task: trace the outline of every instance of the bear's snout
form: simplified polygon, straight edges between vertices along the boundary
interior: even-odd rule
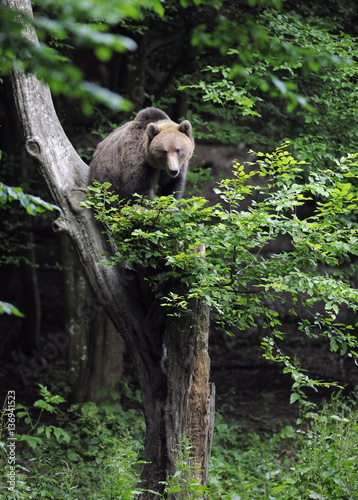
[[[174,178],[177,177],[180,171],[179,163],[177,154],[175,153],[169,153],[168,156],[167,167],[167,171],[170,177]]]
[[[170,168],[168,172],[171,177],[174,178],[179,174],[179,169],[177,168],[172,168],[171,170]]]

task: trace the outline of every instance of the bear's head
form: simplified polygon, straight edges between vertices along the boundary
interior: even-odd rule
[[[182,168],[187,166],[188,161],[192,156],[194,148],[194,142],[192,134],[192,128],[190,123],[187,119],[179,124],[174,123],[170,120],[164,120],[154,123],[149,123],[146,128],[148,139],[146,151],[146,160],[150,166],[157,169],[166,171],[172,179],[178,176]]]

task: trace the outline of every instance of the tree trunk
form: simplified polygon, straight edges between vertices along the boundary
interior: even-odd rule
[[[143,35],[138,35],[135,39],[138,47],[136,51],[123,54],[116,54],[113,59],[111,66],[113,77],[116,81],[111,89],[119,93],[124,97],[133,103],[135,111],[140,111],[145,101],[146,84],[145,80],[146,68],[147,38],[145,34]],[[122,71],[121,75],[118,74]]]
[[[63,274],[66,322],[65,327],[68,340],[66,355],[67,370],[70,376],[71,394],[71,402],[76,403],[87,401],[98,401],[98,393],[104,386],[119,391],[119,384],[123,370],[123,355],[124,345],[123,340],[104,310],[96,301],[94,295],[88,285],[70,240],[66,235],[60,235],[60,244],[61,262],[64,267]]]
[[[27,214],[22,216],[25,225],[19,233],[19,243],[24,246],[23,255],[26,261],[22,260],[20,265],[21,299],[20,309],[26,318],[21,321],[21,329],[17,341],[17,347],[26,355],[31,355],[32,349],[40,350],[39,341],[41,326],[41,301],[38,283],[38,275],[36,265],[36,257],[34,245],[34,217]],[[19,179],[23,182],[30,182],[32,177],[33,172],[29,168],[30,164],[23,147],[23,138],[21,132],[15,113],[15,104],[13,100],[12,91],[10,82],[7,77],[3,83],[5,94],[5,106],[6,122],[2,131],[4,135],[2,139],[1,150],[11,156],[7,159],[13,162],[12,158],[16,156],[16,162],[8,173],[6,180],[9,185],[20,185]]]
[[[36,260],[34,246],[34,234],[31,229],[33,221],[31,220],[31,216],[26,214],[26,217],[29,230],[27,234],[22,237],[22,243],[27,247],[23,255],[28,259],[26,263],[22,262],[20,267],[22,298],[21,310],[25,317],[22,322],[22,326],[19,338],[19,345],[21,349],[26,355],[30,355],[32,349],[39,350],[39,343],[41,327],[41,303],[38,282],[38,278],[36,266]]]
[[[166,480],[168,474],[175,472],[175,451],[184,433],[190,431],[200,463],[207,464],[211,439],[209,421],[212,422],[213,392],[209,401],[208,373],[209,369],[207,353],[203,356],[203,349],[208,335],[209,311],[201,302],[195,301],[190,314],[177,318],[164,316],[163,308],[154,300],[147,301],[142,292],[139,274],[127,269],[111,268],[97,265],[103,251],[111,253],[114,249],[102,234],[102,228],[95,221],[91,212],[78,205],[85,197],[83,189],[87,185],[88,167],[80,158],[66,137],[55,113],[49,89],[34,77],[14,70],[12,76],[13,89],[19,118],[23,128],[27,153],[34,159],[55,203],[62,209],[54,225],[55,231],[62,231],[70,237],[79,257],[83,270],[99,304],[103,307],[117,329],[122,335],[128,349],[135,359],[142,394],[144,413],[147,426],[144,458],[148,463],[143,470],[143,486],[159,492],[164,488],[157,483]],[[31,4],[29,0],[5,0],[5,5],[26,10],[31,16]],[[34,30],[28,27],[23,35],[38,43]],[[199,480],[205,484],[205,473],[201,472]],[[143,494],[143,499],[153,498],[152,494]],[[204,442],[206,449],[201,449]]]

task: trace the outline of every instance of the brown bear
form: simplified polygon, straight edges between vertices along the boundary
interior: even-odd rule
[[[102,183],[110,182],[115,193],[119,195],[119,200],[133,200],[133,194],[137,193],[153,200],[156,187],[159,187],[157,194],[163,196],[173,194],[176,199],[181,198],[185,185],[188,162],[193,153],[194,143],[191,124],[186,120],[178,124],[171,121],[167,114],[156,108],[146,108],[138,113],[134,120],[126,123],[114,131],[98,145],[90,164],[90,181],[97,180]]]

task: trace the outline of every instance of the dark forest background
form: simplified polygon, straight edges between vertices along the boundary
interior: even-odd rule
[[[249,151],[268,153],[285,141],[290,141],[289,149],[298,160],[307,162],[306,176],[335,163],[343,156],[356,152],[358,139],[357,82],[357,51],[358,9],[356,3],[349,0],[260,2],[226,1],[216,7],[215,2],[181,2],[165,0],[163,16],[150,8],[144,9],[140,19],[127,19],[111,26],[112,33],[135,40],[136,50],[115,52],[91,48],[66,38],[43,32],[44,41],[81,71],[83,79],[120,95],[132,104],[120,111],[72,93],[62,94],[61,81],[51,83],[56,110],[67,135],[84,160],[88,163],[98,142],[112,130],[129,120],[140,110],[149,106],[161,107],[174,121],[189,119],[193,125],[196,147],[185,196],[204,195],[212,204],[218,201],[212,187],[220,178],[232,176],[232,162],[250,159]],[[39,383],[62,395],[68,403],[101,402],[109,390],[122,394],[124,407],[141,407],[134,396],[137,382],[130,355],[110,321],[91,295],[68,237],[53,232],[54,213],[30,216],[16,202],[0,205],[0,299],[15,305],[25,316],[2,314],[0,318],[0,388],[3,401],[8,390],[16,390],[18,402],[31,406],[37,396]],[[236,422],[249,423],[251,430],[263,434],[277,425],[292,423],[300,411],[298,404],[290,405],[290,379],[282,374],[282,366],[263,359],[260,344],[263,332],[259,322],[255,328],[230,336],[214,329],[211,333],[212,378],[217,387],[218,408]],[[51,202],[33,164],[25,155],[22,136],[16,118],[8,77],[4,76],[0,88],[0,142],[1,158],[0,181],[9,186],[21,186],[23,190]],[[331,351],[329,341],[325,344],[301,337],[296,319],[282,308],[281,318],[290,334],[286,352],[304,362],[310,376],[330,381],[337,380],[350,395],[358,379],[356,363],[350,358]],[[331,390],[322,390],[309,396],[317,403],[331,396]],[[56,19],[56,11],[50,2],[48,10],[42,13],[49,19]],[[350,267],[352,285],[356,284],[356,264],[354,260]],[[342,311],[343,317],[355,322],[349,311]],[[308,203],[302,216],[309,214],[312,208]],[[276,248],[285,248],[286,241],[282,239]]]

